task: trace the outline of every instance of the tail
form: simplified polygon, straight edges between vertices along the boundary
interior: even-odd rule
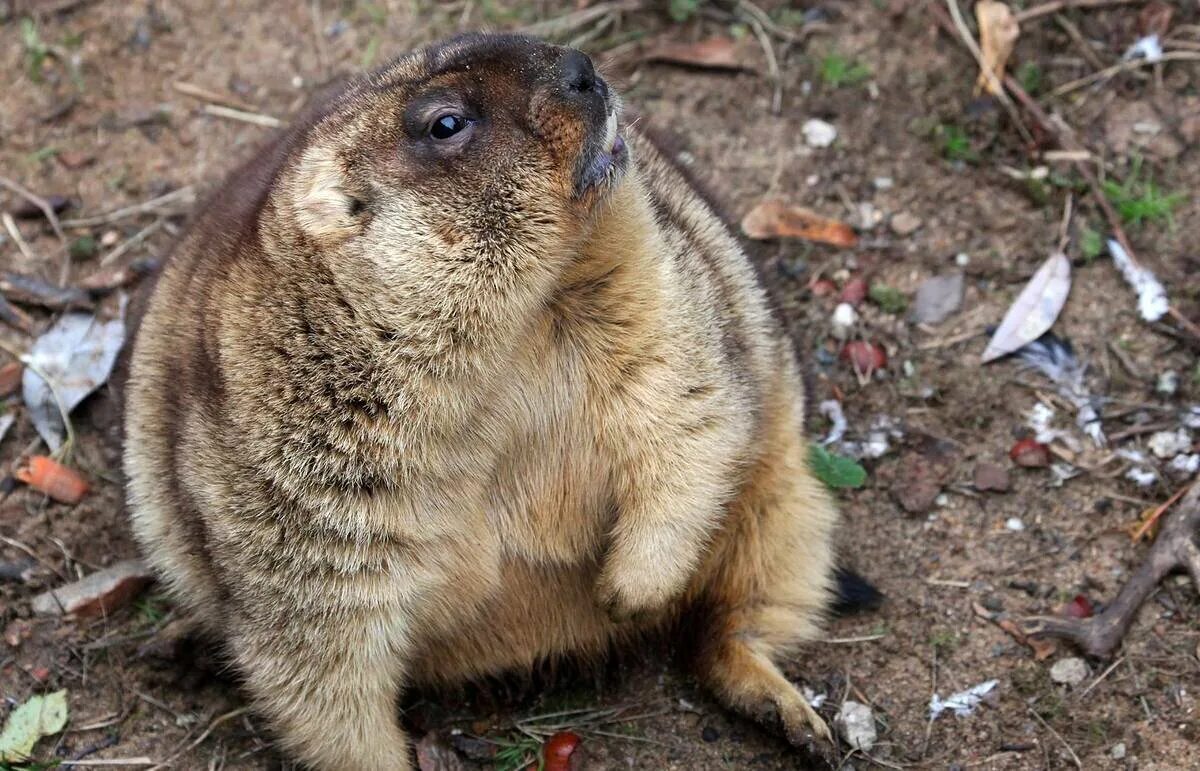
[[[835,569],[836,591],[836,599],[832,607],[833,612],[839,616],[844,616],[859,612],[877,609],[883,602],[884,596],[878,589],[857,573],[839,564]]]

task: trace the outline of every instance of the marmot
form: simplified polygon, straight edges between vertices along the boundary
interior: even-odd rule
[[[397,770],[412,767],[395,703],[406,685],[455,683],[561,656],[590,655],[688,613],[698,614],[697,673],[723,703],[749,716],[776,722],[795,745],[828,739],[827,726],[775,664],[814,634],[833,595],[834,504],[807,464],[803,386],[793,345],[769,311],[763,289],[737,241],[678,169],[632,125],[618,131],[620,101],[583,53],[522,36],[481,34],[456,38],[400,58],[325,99],[234,175],[203,207],[158,281],[134,349],[127,403],[125,463],[135,535],[179,604],[226,647],[253,701],[288,753],[315,769]]]

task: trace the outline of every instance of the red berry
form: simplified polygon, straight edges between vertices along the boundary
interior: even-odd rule
[[[576,751],[581,741],[578,735],[569,731],[563,731],[552,735],[545,743],[543,747],[543,771],[571,771],[570,763],[571,757]]]
[[[1049,448],[1032,437],[1027,437],[1016,442],[1010,451],[1010,458],[1018,465],[1025,467],[1047,467],[1050,462]]]
[[[1086,596],[1080,594],[1075,596],[1072,600],[1065,605],[1062,611],[1064,615],[1075,618],[1084,619],[1092,617],[1094,614],[1093,606]]]
[[[859,340],[846,343],[841,352],[841,358],[849,362],[857,372],[868,374],[887,366],[887,354],[881,345]]]

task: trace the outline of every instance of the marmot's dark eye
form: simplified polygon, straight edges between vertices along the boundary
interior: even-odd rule
[[[468,125],[469,121],[461,115],[453,114],[446,114],[436,119],[430,129],[430,136],[435,139],[442,140],[447,139],[458,133]]]

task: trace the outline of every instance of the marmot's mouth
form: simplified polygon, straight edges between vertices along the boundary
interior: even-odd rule
[[[604,133],[586,161],[579,179],[578,190],[579,196],[583,196],[591,190],[612,185],[624,170],[628,161],[628,152],[625,142],[618,132],[618,111],[615,107],[607,116],[604,128]]]

